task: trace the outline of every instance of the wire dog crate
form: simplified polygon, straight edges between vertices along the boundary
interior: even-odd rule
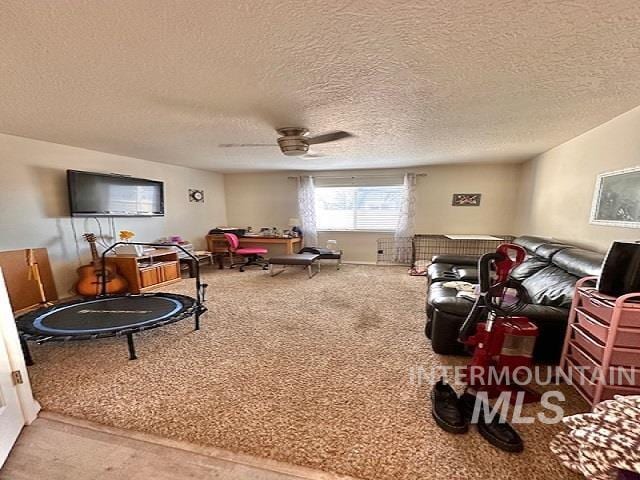
[[[435,255],[474,255],[478,256],[493,251],[502,243],[511,241],[516,237],[509,235],[492,235],[499,240],[455,239],[451,239],[444,235],[418,234],[413,237],[393,238],[381,238],[377,240],[377,264],[397,264],[410,265],[416,274],[421,274],[431,262],[431,258]]]
[[[481,255],[493,251],[502,243],[512,241],[515,237],[508,235],[492,235],[500,240],[451,239],[443,235],[435,235],[419,234],[414,236],[413,242],[414,248],[414,255],[413,259],[414,263],[418,261],[429,262],[434,255]]]
[[[377,241],[377,264],[386,265],[392,264],[411,265],[413,257],[413,237],[392,238],[379,238]]]

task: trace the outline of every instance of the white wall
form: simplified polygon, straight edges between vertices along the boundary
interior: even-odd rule
[[[636,229],[594,225],[589,224],[590,213],[597,175],[601,173],[640,165],[640,106],[618,117],[548,151],[523,165],[519,213],[518,232],[551,237],[605,252],[612,240],[640,240],[640,230]]]
[[[418,178],[417,199],[416,233],[477,233],[512,234],[514,227],[520,164],[480,164],[476,165],[448,165],[424,167],[410,170],[428,175]],[[255,228],[264,226],[286,228],[289,217],[297,217],[296,181],[288,178],[297,172],[229,174],[224,176],[228,221],[230,225],[241,227],[251,226]],[[329,238],[336,239],[345,253],[345,261],[376,262],[376,240],[389,235],[381,233],[343,232],[320,232],[320,242],[322,246]],[[453,193],[482,193],[481,207],[452,207],[451,202]],[[335,174],[344,175],[398,173],[403,170],[371,170],[367,171],[332,172],[317,172],[317,175]]]
[[[226,222],[223,176],[217,173],[174,166],[29,139],[0,134],[0,229],[0,251],[36,247],[47,247],[51,259],[59,295],[67,295],[75,280],[75,270],[78,265],[75,240],[69,215],[66,182],[66,169],[73,169],[108,173],[112,172],[165,181],[165,216],[150,218],[116,218],[117,230],[128,229],[137,233],[136,240],[149,241],[174,234],[178,234],[193,242],[197,248],[204,248],[204,236],[211,227]],[[78,235],[86,232],[98,233],[95,219],[73,219]],[[188,188],[205,189],[205,203],[189,203]],[[82,263],[86,263],[90,258],[84,241],[79,240]],[[106,234],[108,230],[108,221],[102,218],[101,223]]]

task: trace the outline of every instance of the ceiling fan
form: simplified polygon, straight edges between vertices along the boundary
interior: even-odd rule
[[[277,140],[277,144],[251,144],[247,143],[237,144],[219,144],[219,148],[254,147],[279,146],[282,153],[287,156],[299,156],[304,155],[308,158],[319,157],[323,156],[322,154],[308,153],[310,145],[314,145],[324,143],[331,142],[355,136],[353,134],[343,131],[335,131],[311,137],[308,136],[308,129],[299,127],[276,128],[276,132],[280,135]]]

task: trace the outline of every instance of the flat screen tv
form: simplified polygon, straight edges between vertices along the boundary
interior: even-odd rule
[[[71,215],[79,217],[110,216],[164,216],[164,193],[163,182],[120,175],[95,173],[72,170],[68,170],[67,175],[70,207]]]

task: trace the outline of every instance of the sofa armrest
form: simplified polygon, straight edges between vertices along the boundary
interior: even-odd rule
[[[476,266],[479,260],[479,256],[473,255],[436,255],[432,257],[432,263],[447,263],[455,265],[459,265]]]

